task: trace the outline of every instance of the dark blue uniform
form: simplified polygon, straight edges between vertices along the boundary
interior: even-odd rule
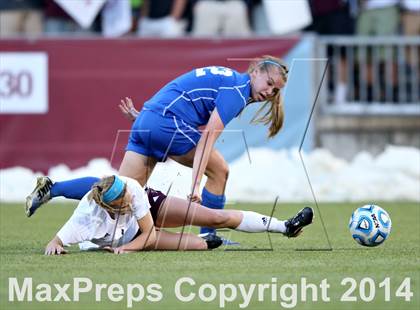
[[[242,74],[228,68],[215,66],[196,69],[177,78],[166,85],[149,100],[145,103],[143,108],[133,125],[128,144],[126,149],[144,155],[153,157],[160,161],[165,160],[170,155],[180,155],[185,154],[196,146],[201,136],[198,127],[207,124],[211,114],[216,107],[224,126],[225,126],[244,109],[251,94],[250,77],[248,73]]]

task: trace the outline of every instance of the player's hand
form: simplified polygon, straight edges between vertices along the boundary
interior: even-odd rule
[[[195,188],[192,194],[188,195],[188,199],[192,202],[194,202],[200,204],[201,204],[202,201],[201,196],[199,190],[199,188]]]
[[[195,202],[196,203],[201,204],[201,196],[200,194],[196,194],[194,195],[188,195],[188,199],[192,200],[191,201],[191,202]]]
[[[127,117],[129,120],[134,122],[139,113],[134,107],[132,100],[128,97],[124,98],[126,99],[122,99],[120,104],[119,105],[120,110],[122,111],[123,115]]]
[[[45,250],[45,255],[59,255],[66,254],[67,252],[62,245],[57,242],[56,240],[53,240],[49,242]]]

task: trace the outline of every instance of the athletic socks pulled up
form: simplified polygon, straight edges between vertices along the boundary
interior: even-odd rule
[[[211,193],[205,188],[203,188],[202,195],[202,205],[209,208],[214,209],[223,209],[225,204],[226,199],[225,195],[216,195],[212,193]],[[217,231],[213,228],[205,227],[201,227],[200,232],[200,234],[209,233],[214,233]]]
[[[52,198],[62,196],[66,198],[71,199],[81,200],[86,193],[91,190],[93,184],[101,179],[94,177],[82,177],[84,178],[79,178],[66,181],[59,182],[55,182],[52,187],[50,191],[50,197]]]
[[[266,231],[278,233],[285,233],[286,231],[285,221],[278,220],[277,218],[271,217],[264,215],[251,211],[241,211],[243,215],[242,221],[235,230],[246,232],[264,232]]]

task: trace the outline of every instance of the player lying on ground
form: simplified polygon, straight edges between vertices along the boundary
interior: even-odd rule
[[[79,243],[86,241],[90,241],[103,248],[107,247],[116,254],[144,250],[203,250],[215,248],[222,244],[222,240],[214,234],[209,234],[204,238],[188,233],[179,234],[165,231],[159,228],[168,227],[181,227],[186,225],[205,226],[216,228],[227,228],[247,232],[270,232],[281,233],[288,237],[295,237],[301,232],[302,228],[312,223],[313,215],[313,210],[307,206],[289,220],[284,221],[250,211],[224,210],[216,210],[207,208],[193,202],[165,195],[152,189],[143,189],[136,180],[126,177],[110,176],[102,179],[93,186],[91,190],[82,199],[71,217],[48,244],[45,251],[46,256],[65,253],[64,245]]]

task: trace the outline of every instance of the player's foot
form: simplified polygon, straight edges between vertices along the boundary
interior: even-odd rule
[[[215,234],[207,233],[205,234],[200,234],[199,236],[206,241],[208,249],[210,250],[216,248],[218,248],[223,243],[222,239]]]
[[[37,178],[37,182],[35,188],[30,195],[26,196],[25,212],[28,217],[32,216],[38,208],[47,202],[51,199],[50,195],[50,191],[53,184],[50,178],[44,176]]]
[[[238,242],[233,241],[222,236],[217,236],[217,237],[221,239],[223,245],[227,246],[240,245],[240,243]],[[202,238],[205,236],[209,235],[213,235],[216,236],[216,230],[214,228],[214,231],[210,232],[200,233],[198,236]]]
[[[301,210],[293,217],[286,221],[285,225],[286,227],[286,231],[284,235],[290,238],[293,237],[297,237],[301,232],[304,227],[312,223],[313,217],[313,209],[309,207],[306,207]]]

